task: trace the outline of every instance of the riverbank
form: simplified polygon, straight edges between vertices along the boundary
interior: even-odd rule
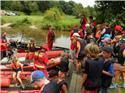
[[[76,24],[80,25],[79,24],[80,19],[79,19],[74,16],[70,16],[66,15],[61,17],[61,19],[57,22],[51,22],[48,20],[49,21],[44,21],[43,18],[43,16],[32,16],[34,15],[30,16],[22,15],[20,16],[2,16],[1,19],[1,23],[2,25],[7,23],[11,23],[10,27],[11,26],[13,28],[17,28],[22,27],[20,28],[26,27],[30,28],[30,27],[34,29],[34,28],[37,29],[48,29],[46,28],[48,24],[49,25],[53,25],[56,30],[68,31]]]

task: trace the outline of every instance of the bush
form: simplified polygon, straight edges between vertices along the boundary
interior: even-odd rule
[[[50,9],[46,11],[43,18],[46,20],[49,20],[50,22],[55,21],[57,21],[61,19],[61,14],[62,14],[57,7],[53,7],[55,8],[50,8]]]
[[[26,18],[21,19],[23,20],[18,20],[14,22],[12,26],[14,27],[23,26],[30,25],[32,23],[28,20],[27,16]]]

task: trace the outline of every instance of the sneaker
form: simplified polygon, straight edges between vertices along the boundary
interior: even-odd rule
[[[23,85],[20,87],[23,89],[25,89],[25,86]]]
[[[116,88],[116,85],[115,84],[111,84],[109,88]]]

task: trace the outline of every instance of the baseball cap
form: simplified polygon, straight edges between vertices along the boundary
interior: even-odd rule
[[[45,76],[43,72],[39,70],[37,70],[31,73],[31,83],[33,83],[39,79],[46,77]]]
[[[110,53],[113,53],[113,48],[110,46],[106,46],[102,48],[102,50]]]
[[[74,33],[73,36],[79,37],[81,36],[77,33]]]
[[[119,25],[116,25],[115,28],[116,31],[121,31],[122,29],[123,28]]]

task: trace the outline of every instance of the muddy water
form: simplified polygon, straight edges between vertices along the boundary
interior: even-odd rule
[[[8,33],[7,38],[7,40],[11,40],[10,39],[21,41],[24,42],[28,42],[31,38],[35,39],[37,45],[41,45],[46,43],[46,41],[47,31],[41,31],[39,32],[35,31],[37,32],[31,31],[28,33],[29,32],[23,33],[20,32],[16,33]],[[62,47],[69,48],[70,42],[69,36],[69,32],[63,31],[55,31],[56,37],[54,44],[56,46]]]

